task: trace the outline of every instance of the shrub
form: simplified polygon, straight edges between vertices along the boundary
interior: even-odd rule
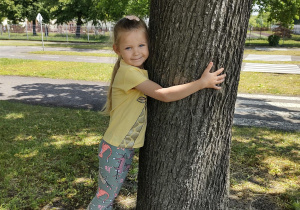
[[[272,46],[277,46],[279,43],[280,37],[277,35],[270,35],[268,38],[269,45]]]

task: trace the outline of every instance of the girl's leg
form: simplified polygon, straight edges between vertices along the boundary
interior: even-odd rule
[[[129,169],[131,165],[132,159],[134,155],[134,149],[122,148],[118,148],[109,144],[102,139],[99,146],[99,155],[98,153],[99,163],[98,186],[96,195],[93,199],[89,205],[88,210],[108,210],[112,209],[113,202],[115,198],[118,194],[123,183],[127,175]]]

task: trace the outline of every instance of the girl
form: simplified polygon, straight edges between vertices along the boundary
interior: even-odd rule
[[[139,148],[143,146],[147,120],[147,113],[146,106],[147,96],[165,102],[170,102],[182,99],[204,88],[209,88],[220,89],[218,85],[224,81],[225,75],[221,75],[223,68],[213,73],[209,73],[214,63],[210,63],[202,75],[200,79],[190,83],[164,88],[152,81],[148,79],[147,70],[143,69],[143,65],[149,55],[148,44],[149,44],[147,26],[142,20],[135,16],[127,16],[116,23],[114,30],[114,41],[113,48],[118,56],[118,60],[115,65],[113,72],[106,103],[105,110],[110,116],[110,121],[109,126],[99,146],[99,178],[97,191],[96,195],[91,202],[88,209],[112,209],[112,205],[115,198],[117,196],[129,170],[134,154],[134,148]]]

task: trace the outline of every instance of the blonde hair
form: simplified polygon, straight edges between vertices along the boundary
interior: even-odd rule
[[[120,36],[121,32],[127,32],[132,30],[139,29],[144,30],[146,35],[147,40],[149,40],[148,31],[147,25],[146,25],[144,21],[134,16],[126,16],[118,21],[114,27],[114,30],[113,43],[117,48],[119,44]],[[112,86],[116,75],[118,70],[120,67],[121,56],[119,56],[117,61],[114,66],[108,91],[107,96],[107,100],[105,105],[102,111],[106,114],[109,115],[109,114],[112,109]],[[136,18],[131,18],[134,17]]]

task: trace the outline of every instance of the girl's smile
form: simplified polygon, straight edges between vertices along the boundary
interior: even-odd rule
[[[149,55],[148,45],[148,41],[144,30],[139,29],[135,29],[137,30],[133,30],[120,33],[120,37],[118,46],[114,45],[113,47],[115,52],[128,64],[136,67],[143,68],[143,63],[145,62]]]

